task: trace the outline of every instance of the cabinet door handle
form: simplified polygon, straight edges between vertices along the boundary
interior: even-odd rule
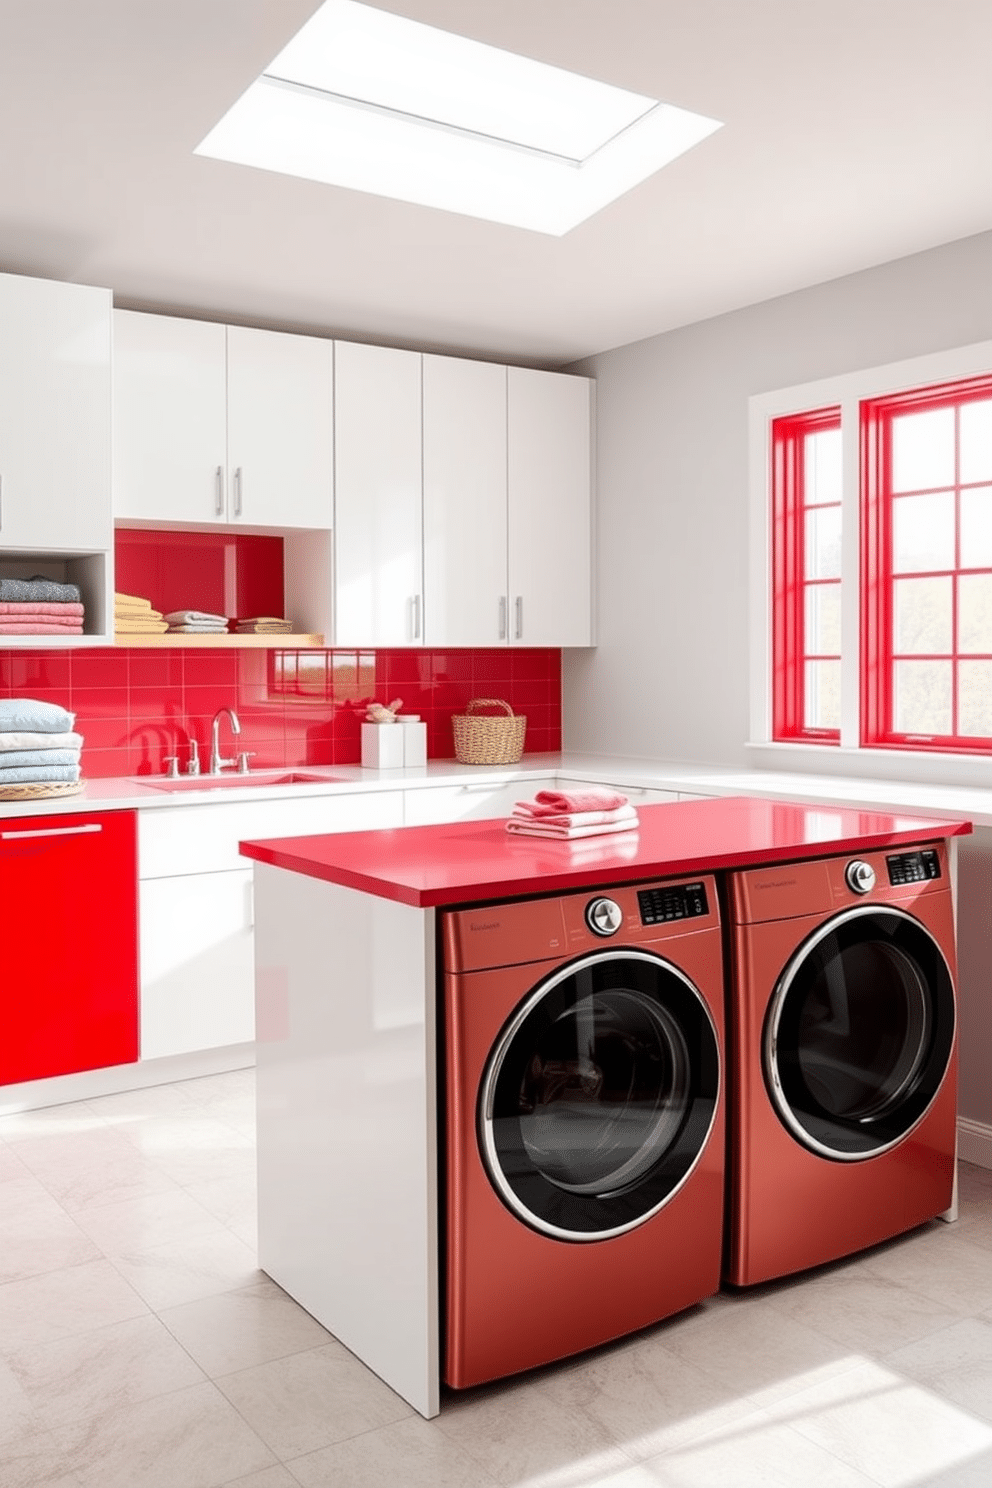
[[[103,828],[101,823],[91,823],[78,826],[46,829],[12,830],[0,831],[0,838],[5,840],[76,835],[102,832]]]
[[[412,639],[416,640],[420,638],[421,623],[421,598],[418,593],[411,598],[411,627]]]
[[[523,634],[523,597],[518,595],[515,600],[515,639],[521,639]]]
[[[234,474],[234,513],[235,517],[240,517],[242,513],[242,496],[243,480],[242,467],[236,467]]]
[[[222,515],[224,507],[224,491],[223,466],[217,465],[215,476],[215,515]]]
[[[506,596],[500,595],[499,602],[498,637],[501,641],[507,638],[507,600]]]

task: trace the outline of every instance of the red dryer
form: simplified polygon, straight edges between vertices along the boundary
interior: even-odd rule
[[[761,1282],[851,1254],[935,1217],[952,1204],[956,1136],[955,933],[945,844],[934,842],[917,847],[742,871],[729,876],[732,947],[730,1031],[731,1093],[726,1280],[739,1286]]]
[[[461,1388],[545,1364],[653,1323],[716,1292],[720,1283],[724,1175],[722,946],[715,881],[705,878],[628,886],[449,912],[443,915],[446,1169],[445,1382]]]

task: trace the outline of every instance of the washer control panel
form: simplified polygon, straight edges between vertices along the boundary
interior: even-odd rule
[[[638,891],[638,901],[642,925],[651,925],[708,915],[709,911],[705,885],[701,881],[687,884],[664,885]]]
[[[607,897],[598,897],[590,901],[586,907],[585,913],[586,923],[595,934],[606,937],[615,934],[623,925],[623,913],[620,907],[614,900]]]
[[[933,849],[922,849],[916,851],[891,855],[886,858],[889,880],[891,886],[899,886],[941,878],[940,863],[938,853]]]

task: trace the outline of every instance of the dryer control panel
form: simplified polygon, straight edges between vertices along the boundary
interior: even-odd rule
[[[891,885],[898,886],[940,878],[941,874],[939,855],[935,849],[922,849],[916,851],[892,855],[886,858],[889,881]]]
[[[639,891],[637,895],[642,925],[651,925],[708,915],[709,911],[705,883],[698,881],[688,884],[662,885]]]

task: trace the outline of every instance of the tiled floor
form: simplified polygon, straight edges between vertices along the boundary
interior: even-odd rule
[[[556,1488],[906,1488],[990,1488],[992,1475],[992,1171],[962,1166],[962,1219],[954,1227],[935,1225],[816,1275],[709,1302],[634,1338],[508,1384],[444,1397],[440,1418],[426,1423],[255,1268],[252,1074],[241,1072],[0,1119],[0,1486],[6,1488],[489,1488],[495,1484]]]

